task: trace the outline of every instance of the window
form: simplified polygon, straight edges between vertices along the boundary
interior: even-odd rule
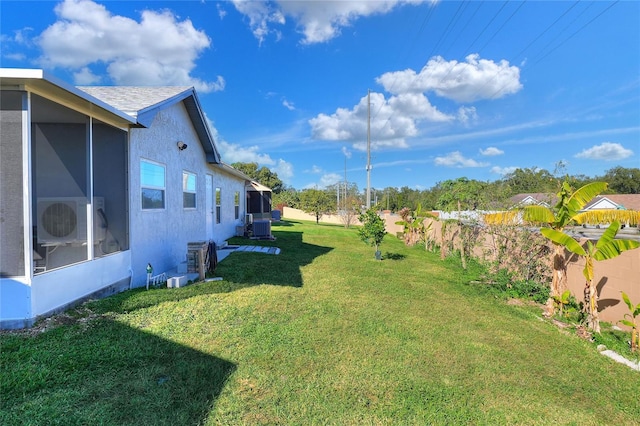
[[[141,160],[141,175],[142,209],[165,209],[165,166],[160,164],[151,162],[146,160]]]
[[[240,192],[236,191],[234,196],[235,212],[235,219],[239,219],[240,201]]]
[[[182,180],[183,184],[183,208],[188,209],[186,208],[196,209],[196,175],[185,171],[183,171],[183,176]]]
[[[215,196],[216,212],[216,223],[221,223],[221,190],[220,188],[216,188]]]

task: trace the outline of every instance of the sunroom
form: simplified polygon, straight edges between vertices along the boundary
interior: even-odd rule
[[[63,308],[69,300],[76,300],[113,286],[127,286],[130,273],[128,218],[128,129],[136,120],[75,88],[46,75],[40,70],[3,69],[1,73],[0,112],[1,123],[0,188],[0,307],[3,328],[25,327],[37,317]]]

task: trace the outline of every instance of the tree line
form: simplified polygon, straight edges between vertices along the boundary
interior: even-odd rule
[[[608,188],[604,194],[640,194],[640,168],[626,168],[619,166],[607,170],[604,175],[591,177],[584,175],[562,175],[564,164],[558,163],[554,172],[539,168],[519,168],[495,181],[481,181],[464,177],[439,182],[431,188],[423,190],[413,189],[406,186],[400,187],[372,188],[371,201],[376,209],[397,212],[404,208],[415,210],[420,205],[423,209],[448,211],[459,210],[498,210],[511,207],[509,200],[514,195],[524,193],[541,193],[554,194],[558,192],[563,181],[567,181],[575,189],[592,182],[608,182]],[[258,163],[235,163],[231,165],[246,174],[254,180],[272,189],[274,208],[284,205],[321,215],[327,213],[358,209],[365,203],[366,195],[354,182],[339,182],[326,188],[298,190],[285,184],[278,178],[277,174],[266,167],[258,168]]]

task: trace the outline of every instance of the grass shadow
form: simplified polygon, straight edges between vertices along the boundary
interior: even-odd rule
[[[404,260],[406,257],[407,256],[402,254],[396,253],[387,252],[382,256],[383,260]]]
[[[58,328],[36,335],[20,335],[2,336],[2,364],[0,407],[0,424],[59,424],[70,425],[93,424],[144,425],[204,424],[229,377],[237,369],[234,363],[133,328],[103,317],[92,321]]]
[[[276,239],[272,241],[239,240],[234,238],[229,243],[234,244],[255,245],[280,248],[280,254],[276,255],[248,252],[233,252],[222,262],[217,266],[216,275],[223,277],[224,281],[243,287],[266,284],[271,285],[301,287],[303,283],[301,268],[311,263],[315,259],[331,251],[332,247],[326,247],[303,242],[303,232],[273,231],[273,235]]]
[[[333,248],[303,242],[303,233],[286,230],[272,232],[276,240],[252,240],[236,236],[228,241],[232,245],[251,245],[280,248],[280,255],[249,252],[233,252],[217,265],[215,275],[222,278],[222,281],[202,282],[175,289],[153,289],[148,291],[143,288],[127,291],[96,302],[90,302],[86,305],[92,312],[103,313],[112,312],[121,313],[142,309],[165,302],[177,301],[208,294],[226,293],[258,285],[269,285],[302,287],[303,283],[301,268],[311,263],[316,258],[329,252]],[[78,309],[79,315],[84,315]]]

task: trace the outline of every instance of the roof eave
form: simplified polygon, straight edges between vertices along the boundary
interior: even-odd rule
[[[139,124],[146,127],[150,126],[158,112],[168,106],[182,101],[194,126],[196,132],[206,154],[206,159],[208,163],[215,164],[220,162],[220,155],[217,150],[215,143],[203,113],[201,106],[194,88],[192,87],[188,89],[149,107],[142,109],[137,112],[137,119]]]
[[[96,111],[96,106],[101,113],[106,113],[124,125],[136,125],[136,119],[130,115],[121,111],[106,103],[71,85],[39,69],[0,68],[0,85],[5,89],[10,88],[13,86],[17,89],[34,91],[40,94],[49,94],[55,98],[58,98],[71,106],[80,107],[89,111]]]

